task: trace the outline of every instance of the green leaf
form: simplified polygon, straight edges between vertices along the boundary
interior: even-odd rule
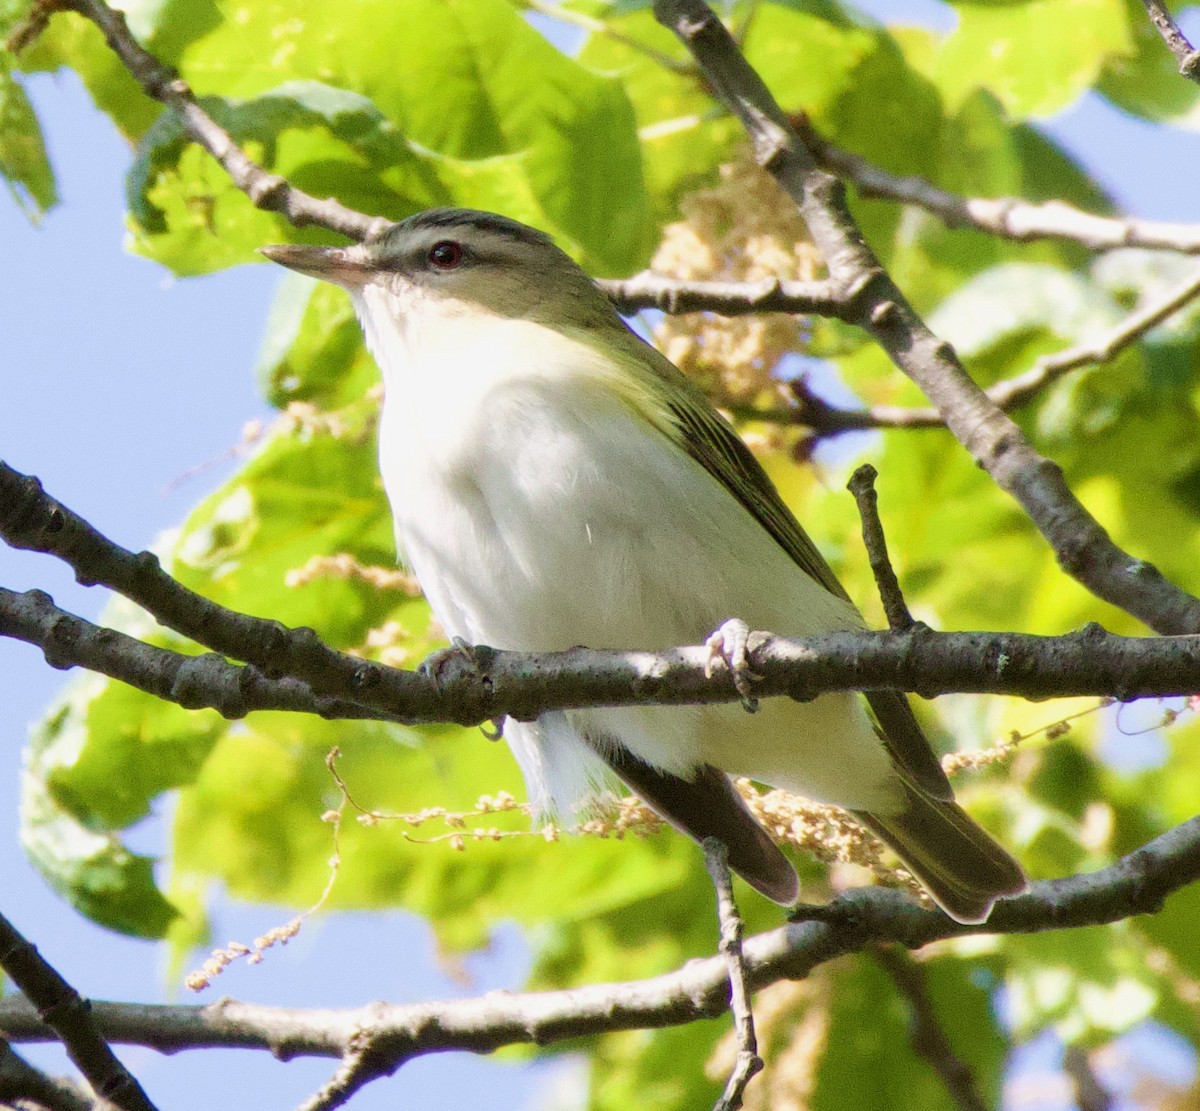
[[[993,94],[977,89],[948,106],[936,87],[936,69],[931,65],[940,41],[931,33],[910,29],[893,37],[880,33],[873,51],[863,57],[846,91],[814,121],[830,138],[894,174],[918,176],[961,196],[1026,196],[1034,200],[1049,196],[1102,208],[1103,199],[1081,171],[1051,143],[1026,126],[1014,126]],[[1018,244],[968,228],[953,227],[917,208],[857,198],[853,209],[868,240],[919,311],[929,312],[965,280],[1007,260],[1080,266],[1087,254],[1074,245],[1049,242]]]
[[[306,80],[351,90],[369,99],[405,140],[444,157],[467,162],[520,155],[530,191],[553,228],[561,231],[588,268],[605,273],[625,273],[645,260],[652,236],[632,109],[618,80],[596,75],[556,50],[504,0],[413,0],[403,5],[377,0],[334,6],[314,0],[263,0],[185,46],[177,62],[198,93],[239,101],[262,96],[283,81]]]
[[[88,19],[71,12],[60,12],[54,17],[36,41],[20,55],[19,64],[24,71],[54,71],[63,66],[69,66],[79,75],[98,108],[109,115],[120,132],[131,141],[138,139],[164,110],[161,105],[147,96],[105,42],[102,34]]]
[[[550,941],[538,980],[549,985],[659,972],[712,946],[711,897],[698,851],[677,834],[622,841],[565,835],[553,842],[529,831],[529,819],[519,812],[471,817],[462,828],[430,819],[416,828],[395,819],[360,824],[349,809],[338,842],[341,863],[329,906],[340,907],[402,906],[429,916],[443,945],[457,949],[484,945],[494,925],[506,920],[539,927],[542,942]],[[334,833],[320,816],[339,802],[339,792],[323,761],[335,744],[342,751],[338,769],[358,805],[387,813],[415,814],[433,806],[469,812],[483,795],[522,794],[519,772],[506,746],[487,742],[478,731],[446,727],[412,730],[367,723],[328,723],[298,715],[258,714],[222,737],[193,785],[181,791],[174,827],[174,880],[193,890],[214,877],[240,898],[305,906],[315,901],[329,877]],[[456,851],[445,835],[461,834],[465,847]],[[492,828],[514,830],[519,835],[493,838]],[[550,876],[554,883],[530,882],[530,876]]]
[[[0,54],[0,175],[5,181],[14,200],[31,221],[35,222],[58,202],[54,176],[46,152],[38,120],[23,87],[12,71],[10,59],[6,54]]]
[[[1200,977],[1200,955],[1195,944],[1195,932],[1197,916],[1200,911],[1200,885],[1192,884],[1174,893],[1159,912],[1139,919],[1138,924],[1143,933],[1154,942],[1168,950],[1177,966],[1193,979]]]
[[[31,770],[42,779],[56,804],[92,830],[105,831],[126,828],[150,814],[153,800],[165,790],[190,781],[226,725],[215,711],[192,712],[103,677],[89,676],[72,684],[33,732],[31,743]]]
[[[675,1111],[686,1108],[711,1107],[716,1103],[724,1084],[706,1076],[705,1064],[711,1059],[715,1045],[726,1034],[728,1020],[713,1019],[697,1021],[655,1032],[652,1038],[640,1032],[623,1033],[601,1039],[594,1052],[589,1111],[621,1111],[635,1106],[646,1111]]]
[[[337,646],[360,647],[368,631],[392,617],[420,631],[428,622],[426,604],[356,579],[323,578],[308,584],[289,586],[289,574],[305,567],[313,557],[347,552],[366,565],[390,567],[396,563],[390,516],[377,470],[371,425],[361,426],[372,405],[363,405],[356,424],[350,413],[343,436],[334,436],[318,427],[281,428],[269,436],[242,471],[197,507],[179,534],[170,553],[169,569],[186,585],[231,608],[317,629],[327,641]]]
[[[152,859],[129,852],[115,837],[92,832],[59,806],[39,781],[26,779],[21,806],[21,844],[29,858],[51,887],[78,911],[99,924],[119,932],[146,938],[162,938],[178,914],[155,885]]]
[[[639,133],[646,186],[660,223],[677,219],[682,195],[713,181],[717,165],[729,159],[745,138],[738,122],[717,109],[711,97],[701,90],[691,76],[673,71],[618,38],[599,33],[589,35],[578,55],[579,62],[592,70],[620,80],[634,112]],[[650,11],[601,10],[617,33],[685,64],[689,58],[672,33],[659,25]]]
[[[300,715],[258,714],[222,737],[193,785],[180,792],[173,829],[172,882],[194,890],[217,878],[237,898],[302,907],[315,903],[327,882],[335,846],[331,827],[321,816],[339,801],[335,782],[324,765],[325,754],[337,744],[347,751],[346,767],[341,768],[354,792],[371,805],[377,801],[372,792],[360,790],[359,775],[403,776],[408,770],[404,756],[405,732],[367,723],[326,723]],[[405,860],[422,849],[405,843],[396,829],[387,825],[368,829],[354,822],[352,811],[339,838],[342,861],[331,907],[372,907],[401,904],[409,870]],[[421,781],[400,780],[415,794],[423,788],[434,795],[440,785],[434,776]]]
[[[21,806],[21,840],[32,861],[55,889],[84,914],[113,929],[145,937],[162,937],[176,913],[154,883],[152,859],[129,852],[113,834],[148,815],[154,799],[164,790],[191,779],[224,725],[212,712],[194,714],[102,677],[88,674],[72,683],[33,731],[28,751]]]
[[[1123,317],[1119,306],[1094,284],[1074,274],[1048,265],[1009,263],[985,271],[956,290],[929,317],[929,326],[939,335],[951,342],[983,383],[1025,369],[1032,361],[1031,341],[1037,340],[1038,353],[1061,345],[1059,341],[1078,342],[1107,330]],[[1018,348],[1012,341],[1024,339]]]
[[[1009,1016],[1016,1038],[1023,1039],[1052,1024],[1066,1042],[1095,1042],[1127,1030],[1153,1013],[1162,986],[1158,975],[1147,968],[1144,953],[1131,922],[1111,926],[1013,936],[1004,943],[1010,958],[1008,974]]]
[[[203,108],[267,169],[287,177],[295,186],[320,196],[334,194],[345,204],[397,219],[447,198],[428,158],[417,153],[367,99],[357,94],[309,81],[288,83],[252,101],[234,103],[211,97],[202,101]],[[140,142],[126,187],[137,250],[185,274],[209,271],[254,258],[253,251],[263,243],[296,237],[281,216],[257,209],[208,154],[191,144],[178,117],[167,113],[154,124]]]
[[[995,95],[1014,119],[1048,116],[1070,104],[1079,94],[1096,83],[1108,59],[1132,53],[1132,33],[1124,0],[1024,0],[1012,3],[957,3],[958,27],[947,36],[938,62],[938,84],[953,104],[981,86]]]
[[[365,352],[361,332],[347,294],[334,286],[286,271],[269,315],[255,373],[265,398],[279,409],[293,401],[304,401],[327,410],[349,405],[361,398],[369,387],[378,381],[378,370]]]

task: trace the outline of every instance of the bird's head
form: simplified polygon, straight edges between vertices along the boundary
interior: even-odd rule
[[[618,325],[619,318],[586,273],[542,232],[500,215],[468,209],[438,208],[418,213],[363,241],[346,247],[276,246],[261,249],[269,259],[297,271],[341,286],[351,292],[361,313],[391,312],[401,316],[433,306],[459,313],[484,313],[505,318],[521,318],[554,327]]]

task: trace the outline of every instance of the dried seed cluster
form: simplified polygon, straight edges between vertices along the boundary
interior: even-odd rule
[[[680,202],[685,219],[666,227],[651,269],[681,280],[763,281],[768,280],[813,280],[820,267],[819,256],[793,203],[789,202],[773,179],[747,156],[721,167],[718,185],[692,193]],[[680,368],[699,382],[719,405],[748,404],[775,396],[778,386],[771,376],[783,355],[804,349],[806,324],[802,318],[781,314],[753,314],[734,318],[690,314],[684,317],[666,316],[653,333],[658,347]]]

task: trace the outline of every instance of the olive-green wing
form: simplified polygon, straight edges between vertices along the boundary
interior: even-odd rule
[[[662,404],[676,424],[683,447],[749,511],[791,557],[802,570],[836,596],[850,602],[848,595],[821,554],[784,502],[765,471],[731,426],[712,408],[697,387],[653,348],[654,367],[662,381]],[[914,716],[905,694],[891,691],[870,691],[865,694],[877,721],[885,747],[915,785],[935,798],[948,799],[954,797],[948,780]]]

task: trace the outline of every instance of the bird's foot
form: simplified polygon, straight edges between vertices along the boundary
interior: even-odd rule
[[[448,683],[453,681],[455,669],[464,668],[476,678],[488,682],[487,671],[496,650],[486,645],[473,645],[459,637],[453,637],[449,647],[433,651],[420,665],[419,671],[431,681],[439,693],[444,693]],[[500,740],[503,736],[505,718],[498,718],[482,723],[479,727],[486,739],[493,741]]]
[[[759,702],[752,692],[752,682],[763,678],[751,670],[748,657],[749,625],[737,618],[731,618],[722,623],[704,642],[709,654],[705,664],[705,676],[711,678],[720,663],[728,669],[745,711],[753,713],[759,709]]]
[[[440,693],[443,689],[448,679],[447,671],[452,678],[454,668],[464,666],[477,676],[486,675],[488,667],[495,653],[495,649],[482,645],[473,645],[459,637],[454,637],[448,647],[433,651],[420,665],[419,671],[433,683]]]

